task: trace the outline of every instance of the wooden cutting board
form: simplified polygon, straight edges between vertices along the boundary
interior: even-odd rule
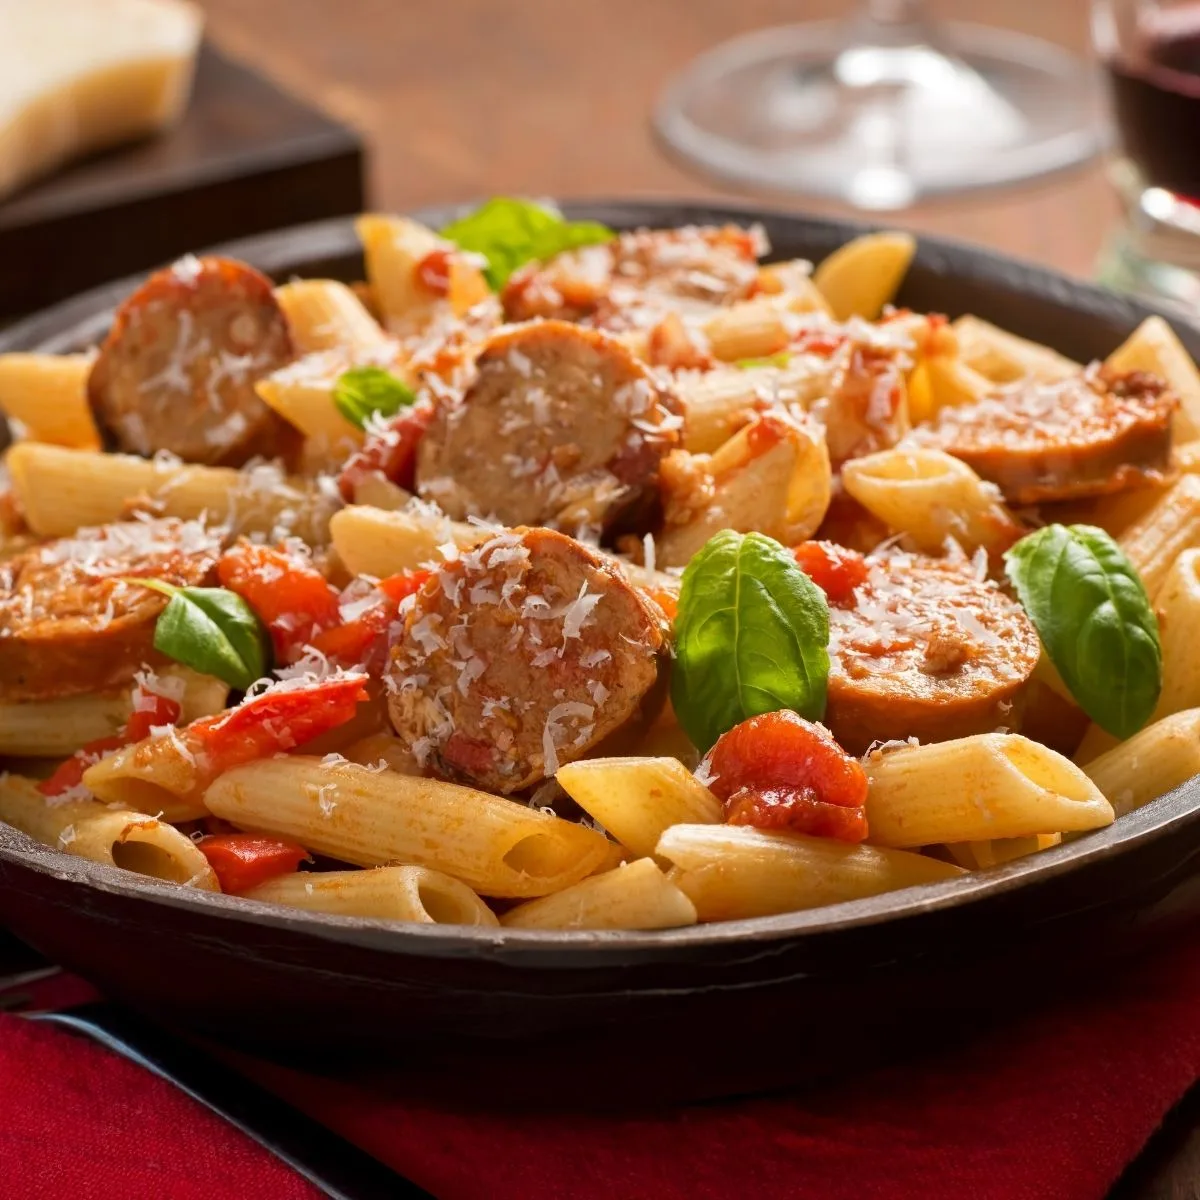
[[[186,252],[233,238],[330,216],[359,212],[364,207],[364,150],[357,133],[280,90],[276,85],[207,44],[201,49],[191,104],[181,123],[168,133],[76,163],[0,202],[0,317],[29,312],[101,282],[162,264]]]

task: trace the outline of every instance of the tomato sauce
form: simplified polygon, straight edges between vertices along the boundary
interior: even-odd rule
[[[861,554],[831,542],[819,541],[808,541],[794,548],[793,553],[798,565],[825,593],[830,604],[849,605],[853,603],[855,590],[867,581],[868,571],[865,559]]]

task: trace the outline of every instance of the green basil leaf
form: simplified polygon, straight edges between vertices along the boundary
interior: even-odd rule
[[[338,377],[333,387],[333,401],[338,410],[346,419],[360,428],[364,427],[368,419],[376,413],[388,418],[414,403],[417,395],[409,386],[386,369],[375,366],[348,369]]]
[[[677,717],[688,736],[701,751],[707,751],[721,734],[748,717],[788,708],[814,721],[823,718],[828,678],[829,609],[823,592],[811,581],[784,546],[760,533],[740,534],[728,529],[712,537],[690,562],[683,574],[675,624],[675,659],[672,678],[672,700]]]
[[[569,221],[553,210],[535,202],[498,196],[488,201],[475,211],[443,228],[440,235],[466,250],[481,254],[487,259],[486,277],[493,290],[499,291],[514,271],[528,262],[545,260],[565,250],[611,240],[617,235],[601,223],[586,221]]]
[[[204,674],[212,675],[237,690],[244,691],[256,680],[265,676],[270,664],[270,641],[266,630],[254,611],[240,595],[223,588],[179,588],[156,579],[128,579],[130,583],[140,584],[169,596],[170,600],[160,615],[155,628],[154,647],[169,658]]]
[[[1104,530],[1090,526],[1053,524],[1023,538],[1005,554],[1006,571],[1049,656],[1078,705],[1092,720],[1117,737],[1126,738],[1141,729],[1154,711],[1162,686],[1162,654],[1157,621],[1140,576],[1118,545]]]
[[[787,350],[767,357],[742,359],[736,361],[736,367],[743,369],[751,369],[763,367],[785,367],[790,363],[791,355]]]

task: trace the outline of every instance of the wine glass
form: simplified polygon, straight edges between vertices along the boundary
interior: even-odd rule
[[[991,186],[1033,177],[1085,161],[1101,147],[1103,135],[1093,68],[1062,49],[1028,36],[991,28],[929,20],[922,0],[864,0],[857,14],[845,21],[808,23],[761,30],[726,42],[696,59],[665,88],[653,116],[657,132],[668,148],[712,176],[756,189],[835,197],[863,209],[897,209],[927,195]]]

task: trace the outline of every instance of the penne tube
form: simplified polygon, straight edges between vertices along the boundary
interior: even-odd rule
[[[1134,810],[1167,793],[1200,773],[1200,708],[1191,708],[1156,721],[1128,739],[1087,762],[1083,769],[1109,801],[1118,817]]]
[[[803,910],[959,877],[967,872],[955,865],[911,852],[821,838],[775,833],[738,825],[677,825],[665,831],[656,848],[657,857],[675,864],[667,877],[692,900],[701,921],[737,920]]]
[[[640,857],[652,854],[664,830],[675,824],[719,823],[723,818],[723,805],[678,759],[629,757],[585,759],[560,767],[555,777],[572,799],[633,854]]]
[[[1182,710],[1200,706],[1200,549],[1191,549],[1181,554],[1171,566],[1155,596],[1155,606],[1158,616],[1162,654],[1162,689],[1150,721],[1155,721]]]
[[[132,687],[42,701],[0,704],[0,755],[59,758],[68,756],[87,743],[116,734],[126,722],[132,710]],[[182,680],[183,685],[181,722],[185,723],[224,709],[229,690],[228,684],[182,667],[169,667],[159,671],[160,676]]]
[[[925,373],[925,379],[928,390],[928,401],[920,415],[913,414],[913,419],[929,420],[941,409],[978,403],[993,393],[994,385],[990,380],[957,358],[938,355],[927,357],[921,365]]]
[[[643,930],[672,928],[697,924],[697,911],[690,899],[672,883],[651,858],[642,858],[588,878],[550,895],[523,903],[506,912],[500,922],[505,927],[525,929],[610,929]]]
[[[1060,381],[1078,374],[1082,369],[1081,365],[1046,346],[1015,335],[976,316],[964,315],[953,322],[951,326],[957,338],[959,356],[965,365],[994,383],[1011,383],[1026,379],[1048,382]]]
[[[380,325],[371,315],[356,295],[344,283],[326,279],[301,279],[276,287],[273,293],[288,320],[297,353],[303,355],[332,350],[344,350],[352,363],[360,355],[376,355],[394,350],[394,346]]]
[[[438,547],[452,544],[463,550],[472,548],[493,534],[486,527],[451,521],[435,508],[417,503],[407,510],[387,511],[363,505],[348,506],[334,515],[330,523],[330,535],[336,552],[350,573],[381,578],[440,560]]]
[[[55,355],[14,353],[0,355],[0,412],[22,424],[29,440],[88,450],[99,450],[100,440],[87,397],[87,385],[94,354]]]
[[[985,869],[1001,865],[1062,843],[1062,835],[1056,833],[1017,838],[1010,838],[949,844],[946,848],[953,860],[969,870]]]
[[[68,536],[78,529],[125,519],[137,504],[151,505],[158,515],[192,519],[205,516],[215,520],[230,520],[236,532],[298,535],[311,544],[326,542],[330,509],[336,504],[310,481],[289,479],[269,463],[244,471],[153,460],[118,454],[102,454],[24,441],[11,448],[6,458],[14,492],[31,530],[43,537]]]
[[[870,755],[865,765],[869,780],[866,807],[870,841],[883,846],[910,847],[1087,830],[1109,825],[1114,818],[1112,806],[1080,768],[1048,748],[1019,735],[991,733]]]
[[[32,780],[9,774],[0,774],[0,819],[46,845],[106,865],[120,867],[148,877],[211,891],[220,891],[217,879],[205,856],[191,839],[165,822],[138,812],[115,810],[91,800],[66,801],[42,797]]]
[[[278,877],[241,894],[247,899],[337,915],[416,923],[495,927],[500,922],[479,896],[463,883],[443,873],[420,866],[383,866],[367,870],[318,872],[304,871]]]
[[[760,415],[705,461],[698,461],[684,452],[674,452],[663,463],[663,482],[667,497],[667,520],[656,544],[659,566],[685,566],[707,541],[721,529],[762,532],[789,546],[807,540],[818,528],[830,504],[833,483],[828,453],[823,434],[808,421],[802,422],[775,412]],[[698,509],[692,507],[695,496],[703,498]]]
[[[829,304],[812,279],[812,263],[802,258],[761,265],[758,272],[758,295],[785,295],[803,307],[798,310],[819,312],[832,317]]]
[[[1106,365],[1117,371],[1149,371],[1165,379],[1180,398],[1181,405],[1174,418],[1173,430],[1176,441],[1185,442],[1200,437],[1200,371],[1169,324],[1160,316],[1151,316],[1142,322],[1124,343],[1107,358]]]
[[[895,532],[908,535],[920,551],[936,554],[943,552],[948,538],[952,538],[968,552],[980,547],[996,552],[1009,546],[1021,529],[1001,499],[995,486],[982,480],[968,465],[941,450],[897,447],[852,460],[843,467],[842,482],[850,496]]]
[[[258,381],[255,387],[258,396],[281,416],[324,450],[337,453],[343,462],[364,440],[364,431],[347,419],[336,407],[333,397],[334,386],[346,363],[340,355],[322,353],[301,358]]]
[[[723,362],[734,363],[744,360],[769,357],[785,350],[797,332],[806,325],[803,314],[826,311],[825,303],[818,294],[810,293],[801,296],[782,294],[741,301],[720,310],[703,324],[702,331],[714,358]]]
[[[909,233],[896,231],[883,231],[857,236],[826,257],[817,267],[813,277],[817,288],[824,295],[836,320],[845,321],[855,315],[874,321],[894,297],[901,284],[916,251],[916,241]]]
[[[611,860],[611,843],[599,832],[518,803],[455,784],[363,768],[355,764],[324,764],[318,759],[298,755],[252,762],[224,773],[207,790],[203,799],[212,813],[243,829],[291,838],[313,851],[363,867],[408,862],[446,872],[484,895],[517,899],[543,895],[577,882]]]
[[[1145,515],[1125,530],[1119,539],[1119,544],[1141,577],[1148,595],[1153,600],[1175,561],[1185,550],[1200,546],[1200,475],[1185,474],[1167,490]]]

